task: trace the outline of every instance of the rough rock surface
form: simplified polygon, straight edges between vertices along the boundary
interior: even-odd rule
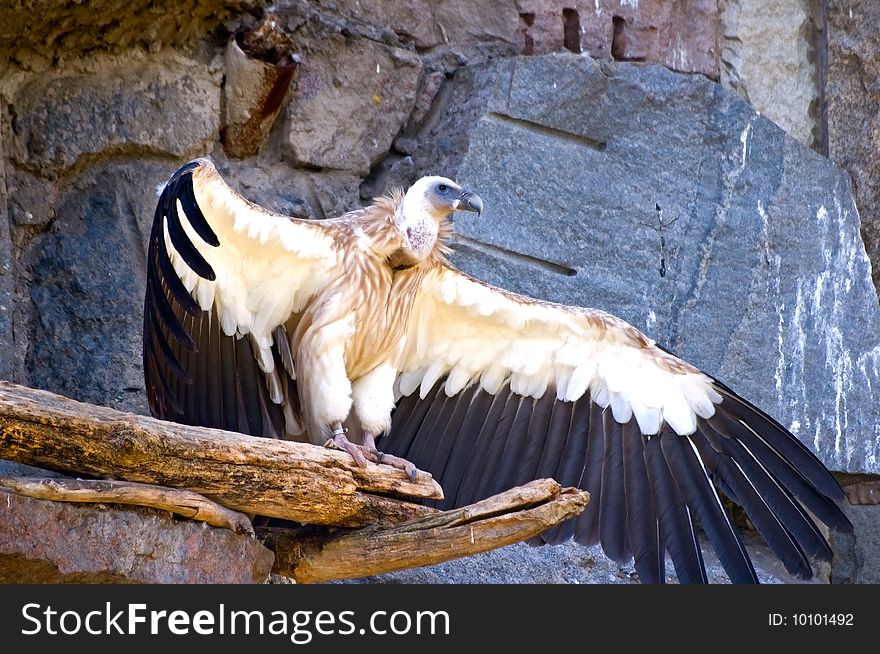
[[[28,287],[22,290],[28,300],[21,305],[21,323],[29,328],[17,330],[18,350],[24,354],[26,383],[80,400],[142,413],[146,411],[141,352],[142,307],[145,284],[146,244],[155,204],[154,184],[168,177],[168,166],[157,162],[114,158],[71,178],[61,187],[53,212],[57,215],[49,229],[34,236],[23,253],[20,264],[27,271]]]
[[[15,112],[11,122],[10,156],[21,166],[43,175],[55,175],[91,155],[113,153],[166,154],[183,158],[205,150],[207,144],[216,140],[219,127],[219,80],[208,75],[202,67],[185,68],[179,64],[173,75],[166,67],[150,64],[90,74],[41,76],[20,88],[14,100]]]
[[[433,19],[432,7],[438,3],[427,0],[399,0],[395,2],[363,2],[359,0],[341,0],[335,4],[348,21],[362,21],[378,26],[383,26],[398,38],[419,48],[431,48],[443,42],[443,36],[439,26]]]
[[[414,105],[422,68],[420,59],[405,49],[390,47],[368,40],[335,36],[327,39],[322,51],[304,60],[300,68],[296,90],[291,99],[287,119],[287,146],[298,164],[344,170],[365,174],[379,157],[388,151],[394,138],[408,117]]]
[[[185,4],[170,0],[91,0],[85,3],[80,0],[20,0],[0,5],[0,56],[11,54],[14,58],[27,60],[30,53],[51,56],[61,51],[67,54],[97,50],[117,50],[128,47],[156,47],[161,44],[182,45],[204,35],[208,31],[232,16],[269,3],[259,0],[194,0]]]
[[[596,58],[659,63],[678,71],[702,73],[714,79],[718,78],[718,53],[717,36],[718,8],[716,0],[692,0],[682,3],[659,0],[518,0],[524,41],[522,54],[544,54],[566,50],[578,53],[585,52]]]
[[[457,124],[454,148],[461,156],[446,158],[444,169],[481,194],[487,208],[482,218],[461,217],[456,228],[463,237],[455,262],[482,279],[534,296],[605,309],[634,323],[665,346],[714,375],[788,426],[833,469],[861,472],[880,472],[880,430],[874,409],[880,376],[880,314],[846,174],[763,118],[737,96],[702,78],[680,75],[658,67],[598,63],[583,57],[561,55],[500,61],[462,79],[451,95],[474,98],[475,104],[444,117],[425,140],[431,142]]]
[[[0,378],[7,379],[11,377],[15,368],[15,353],[11,337],[14,311],[13,305],[15,280],[13,268],[14,255],[7,206],[8,202],[2,201],[0,205],[0,335],[7,335],[4,337],[0,336]],[[5,172],[5,165],[0,165],[0,198],[8,198],[8,191]],[[4,126],[0,120],[0,161],[5,161],[4,134]]]
[[[876,162],[878,57],[876,2],[776,0],[759,8],[754,0],[502,0],[281,0],[272,4],[303,58],[328,71],[343,42],[364,56],[362,76],[344,88],[347,106],[325,88],[313,114],[344,108],[338,126],[320,125],[303,139],[322,163],[296,163],[283,111],[259,157],[228,163],[217,141],[224,47],[232,30],[257,18],[263,0],[175,3],[164,0],[25,0],[0,7],[0,313],[0,376],[120,408],[145,412],[140,365],[140,322],[144,240],[155,202],[154,188],[190,156],[211,154],[232,185],[253,200],[283,213],[315,218],[340,214],[393,184],[408,184],[423,172],[461,172],[487,196],[488,219],[499,221],[497,242],[474,228],[458,259],[496,282],[594,304],[603,302],[696,362],[706,366],[799,431],[812,446],[817,432],[835,467],[876,470],[877,428],[866,419],[876,367],[876,300],[866,299],[864,263],[857,242],[840,237],[838,220],[850,234],[855,218],[844,183],[820,157],[811,157],[719,89],[698,79],[650,85],[668,79],[654,69],[631,71],[579,88],[558,77],[534,78],[535,111],[506,120],[504,110],[487,113],[498,71],[475,65],[498,56],[568,50],[608,59],[644,61],[716,78],[719,74],[719,10],[739,9],[735,35],[757,52],[739,50],[740,61],[776,67],[761,54],[802,56],[795,79],[823,64],[803,48],[805,21],[781,25],[783,38],[755,36],[768,25],[742,18],[750,12],[771,22],[779,12],[823,5],[828,9],[827,103],[831,156],[851,174],[876,281],[880,281],[880,171]],[[486,564],[495,577],[463,562],[436,569],[443,579],[513,581],[528,567],[536,581],[553,578],[562,560],[578,561],[584,551],[519,548]],[[399,68],[412,91],[377,89],[371,53]],[[873,544],[869,521],[859,520],[849,568],[856,571],[858,546]],[[579,203],[575,221],[554,224],[547,216],[572,214],[558,200],[573,193]],[[370,134],[350,129],[350,110],[377,121]],[[802,116],[806,95],[793,91],[775,98]],[[476,144],[494,144],[489,129],[513,142],[481,158]],[[292,102],[309,102],[314,85],[290,89]],[[583,579],[614,579],[616,566],[603,578],[601,558]],[[775,80],[780,69],[752,70],[749,94],[762,75]],[[532,248],[536,224],[547,231],[546,250]],[[508,218],[519,231],[506,241],[500,235]],[[511,168],[487,180],[499,159]],[[766,240],[759,207],[768,215]],[[865,516],[877,507],[856,507]]]
[[[853,181],[854,192],[862,220],[862,232],[868,254],[872,262],[875,285],[880,289],[880,156],[880,29],[880,3],[849,0],[829,0],[827,13],[828,59],[825,94],[827,113],[829,156],[849,173]]]
[[[450,583],[601,584],[638,584],[638,576],[632,564],[622,566],[607,558],[599,546],[585,547],[569,542],[558,546],[532,547],[523,542],[474,556],[447,562],[439,565],[383,574],[359,580],[353,580],[348,583]],[[748,541],[749,552],[761,583],[805,583],[788,574],[764,545]],[[709,583],[730,583],[712,550],[704,550],[703,554]],[[677,583],[671,560],[667,559],[667,583]]]
[[[818,101],[817,71],[812,51],[812,27],[809,3],[801,0],[721,0],[721,83],[741,94],[752,106],[795,138],[808,145],[812,143],[816,124],[813,105]]]
[[[845,512],[854,526],[854,534],[831,534],[830,542],[835,553],[835,558],[831,567],[831,578],[836,582],[843,583],[876,584],[880,583],[880,568],[877,564],[877,554],[880,550],[880,509],[877,505],[859,505],[857,506],[845,506]]]
[[[0,583],[262,583],[268,578],[274,559],[274,554],[252,538],[193,521],[174,519],[166,512],[142,508],[56,502],[28,498],[0,489],[0,504],[5,508],[0,513]]]

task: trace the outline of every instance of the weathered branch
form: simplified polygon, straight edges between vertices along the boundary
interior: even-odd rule
[[[126,480],[120,481],[40,480],[0,476],[0,486],[33,497],[51,500],[129,503],[151,506],[218,525],[246,531],[250,524],[239,512],[278,517],[309,525],[308,529],[269,528],[261,534],[276,554],[275,570],[303,583],[363,576],[433,564],[478,553],[536,536],[554,525],[581,513],[590,495],[577,489],[562,489],[554,480],[539,480],[463,508],[444,512],[385,496],[398,495],[422,498],[442,497],[438,484],[424,472],[412,483],[404,472],[384,465],[356,466],[348,454],[300,443],[254,438],[226,431],[179,425],[74,401],[54,394],[0,382],[0,457],[75,474]]]
[[[20,495],[46,500],[87,503],[109,503],[142,506],[163,510],[188,518],[205,522],[210,525],[254,536],[254,530],[248,517],[241,513],[222,506],[196,493],[189,491],[132,482],[113,481],[0,476],[0,489],[7,489]]]
[[[535,536],[556,524],[581,513],[589,500],[588,492],[572,488],[562,489],[556,481],[544,479],[532,482],[463,508],[431,514],[392,526],[376,526],[308,538],[299,533],[286,530],[270,529],[265,532],[265,543],[276,552],[275,572],[291,577],[302,583],[368,576],[381,573],[434,564],[483,552]]]
[[[431,512],[430,508],[381,496],[375,493],[422,498],[443,497],[439,485],[424,472],[412,483],[404,472],[386,465],[356,466],[348,454],[306,444],[251,437],[221,430],[179,425],[78,402],[61,396],[0,381],[0,457],[79,475],[104,477],[187,489],[240,512],[285,518],[296,522],[354,527],[377,523],[392,524]]]

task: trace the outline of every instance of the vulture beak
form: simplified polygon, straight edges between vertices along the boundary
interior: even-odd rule
[[[483,206],[482,200],[478,195],[466,190],[462,190],[456,210],[463,211],[468,211],[477,213],[478,217],[482,214]]]

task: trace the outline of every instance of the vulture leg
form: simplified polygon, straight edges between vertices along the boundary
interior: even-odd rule
[[[365,467],[368,461],[385,464],[404,471],[414,483],[416,481],[418,469],[408,460],[392,455],[382,453],[376,449],[374,434],[367,430],[363,431],[363,444],[359,445],[352,443],[346,435],[346,428],[340,423],[336,423],[333,427],[332,438],[327,441],[326,446],[342,450],[350,454],[358,466]]]
[[[380,461],[378,453],[374,454],[375,448],[371,451],[367,447],[351,443],[346,435],[347,430],[340,421],[333,425],[332,436],[325,445],[329,447],[333,447],[344,451],[351,455],[357,465],[361,467],[366,467],[369,460],[377,464]]]
[[[380,452],[376,448],[375,436],[372,431],[364,430],[362,434],[362,446],[372,453],[378,457],[380,456]]]

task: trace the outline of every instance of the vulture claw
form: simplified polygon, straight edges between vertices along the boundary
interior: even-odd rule
[[[364,432],[364,445],[357,445],[347,439],[345,427],[337,426],[334,430],[331,438],[326,441],[325,447],[346,451],[354,460],[356,465],[360,467],[366,467],[369,462],[385,464],[403,471],[407,474],[411,482],[415,483],[418,475],[418,470],[414,464],[403,458],[381,452],[376,449],[374,440],[369,432]]]
[[[341,450],[347,452],[353,459],[356,465],[360,467],[366,467],[369,460],[377,464],[380,459],[372,452],[363,446],[351,443],[343,431],[336,430],[330,439],[325,443],[325,447],[329,447]]]
[[[380,453],[381,458],[380,462],[404,471],[408,476],[411,482],[416,482],[417,478],[418,470],[414,464],[407,460],[390,454]]]

